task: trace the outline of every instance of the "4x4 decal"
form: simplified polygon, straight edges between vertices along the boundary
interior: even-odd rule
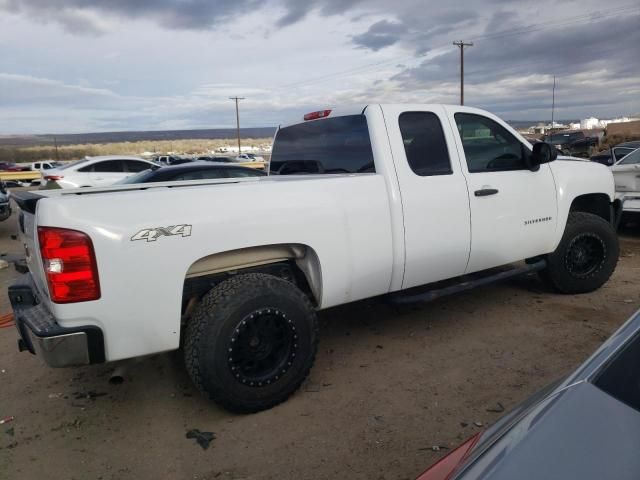
[[[148,242],[156,241],[159,238],[163,236],[174,236],[179,235],[183,237],[187,237],[191,235],[192,225],[183,224],[173,226],[142,229],[131,237],[131,241],[144,240]]]

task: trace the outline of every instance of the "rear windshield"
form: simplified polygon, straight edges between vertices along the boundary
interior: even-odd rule
[[[633,408],[640,411],[640,333],[636,333],[632,340],[626,344],[599,374],[593,384],[613,397]]]
[[[280,129],[276,135],[270,165],[270,172],[282,175],[291,174],[330,174],[375,172],[372,150],[366,118],[362,115],[350,115],[307,122]]]

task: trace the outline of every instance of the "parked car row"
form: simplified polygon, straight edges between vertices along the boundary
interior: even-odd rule
[[[235,162],[264,162],[264,158],[251,153],[242,153],[235,157],[229,156],[208,155],[190,156],[166,155],[153,156],[152,161],[161,165],[175,165],[195,161],[209,161],[230,163]]]
[[[11,162],[0,162],[0,171],[8,171],[13,172],[29,170],[29,166],[24,166]]]
[[[195,161],[209,161],[222,163],[255,162],[264,162],[264,158],[251,153],[244,153],[234,157],[230,156],[207,155],[193,156],[165,155],[157,155],[151,158],[151,162],[164,166],[177,165]],[[54,170],[66,167],[70,163],[74,164],[78,162],[63,163],[51,160],[44,160],[31,163],[27,165],[10,162],[0,162],[0,171],[9,171],[13,172],[22,171],[38,171],[42,172]],[[137,160],[143,160],[137,157],[126,157],[133,158]],[[91,157],[95,159],[101,157]]]
[[[49,170],[43,176],[41,187],[46,189],[63,188],[97,187],[110,185],[167,181],[172,180],[189,180],[257,176],[265,175],[265,172],[229,163],[205,161],[193,161],[179,162],[165,166],[136,157],[114,156],[102,156],[98,157],[90,157]]]

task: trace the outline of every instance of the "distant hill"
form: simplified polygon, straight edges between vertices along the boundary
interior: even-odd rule
[[[162,131],[103,132],[78,134],[65,134],[55,135],[58,145],[95,144],[121,142],[198,139],[231,139],[236,138],[236,129],[221,129],[174,130]],[[24,147],[31,146],[45,146],[54,144],[54,135],[18,135],[14,136],[0,136],[0,146]],[[240,133],[242,138],[268,138],[273,136],[275,132],[275,127],[262,127],[258,128],[241,128]]]

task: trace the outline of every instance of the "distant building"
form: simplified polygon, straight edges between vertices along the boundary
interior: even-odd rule
[[[610,124],[619,123],[625,123],[632,122],[640,120],[636,118],[624,117],[618,117],[620,118],[616,118],[609,120],[601,120],[602,125],[600,126],[605,127]]]
[[[605,120],[600,120],[594,117],[590,117],[582,120],[581,119],[580,126],[581,129],[605,128],[610,124],[620,123],[624,123],[636,121],[640,120],[636,118],[622,117]]]
[[[600,120],[594,117],[590,117],[580,121],[580,128],[583,129],[593,129],[601,126],[600,124]]]

